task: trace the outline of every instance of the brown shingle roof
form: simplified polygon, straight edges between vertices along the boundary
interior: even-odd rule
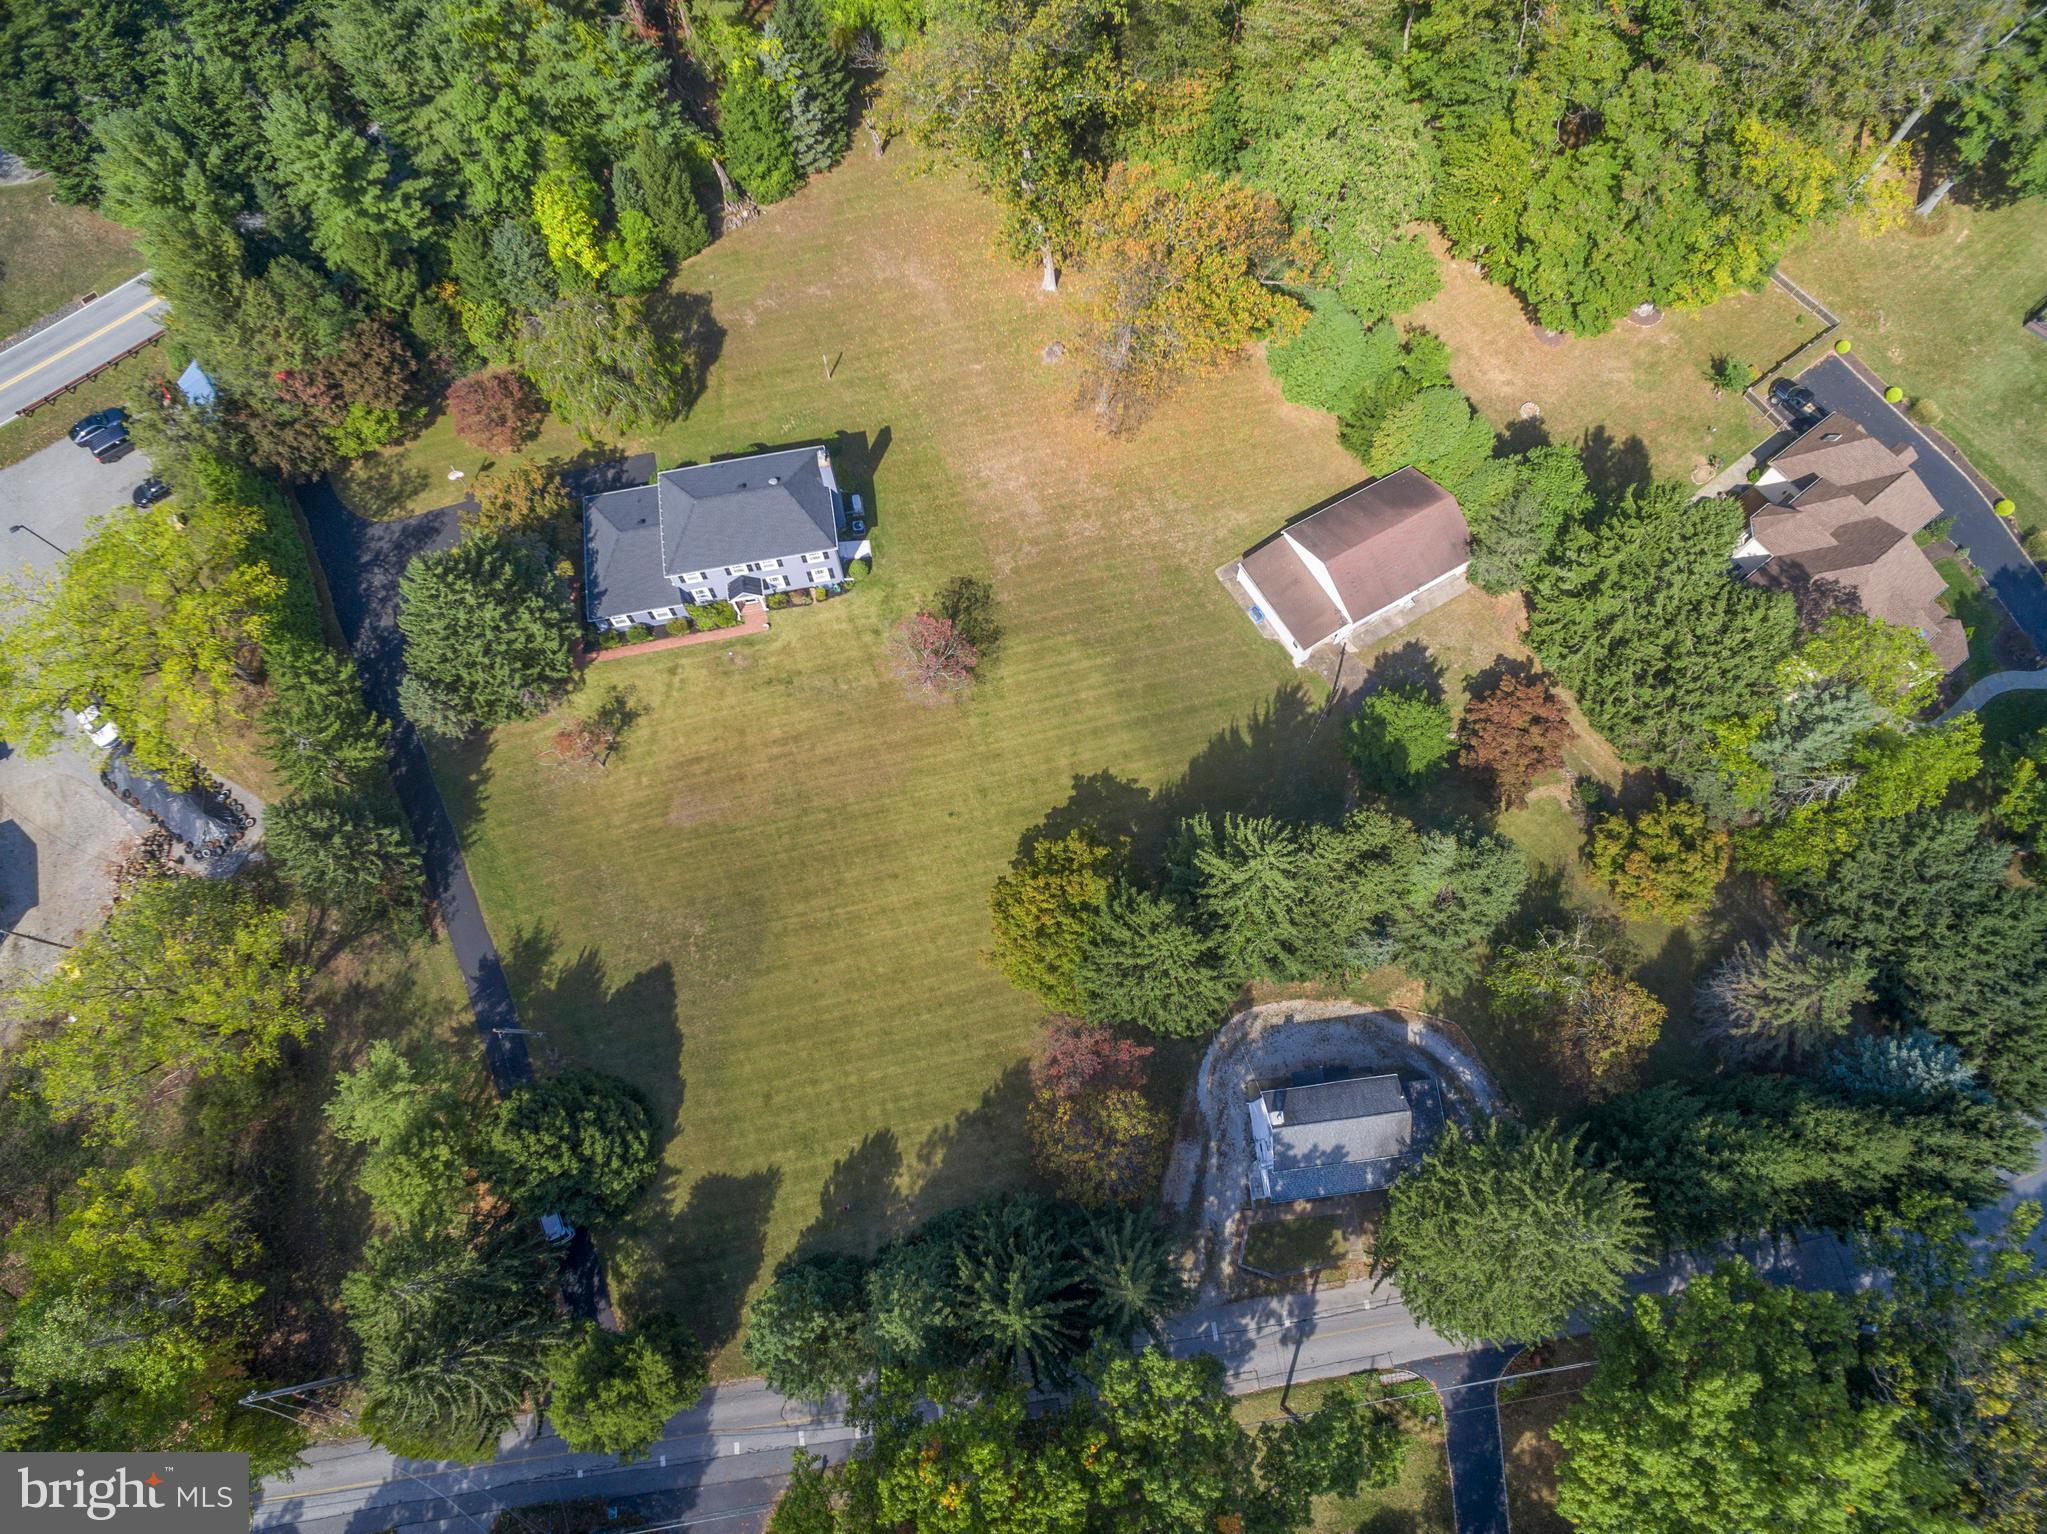
[[[1302,648],[1309,648],[1348,624],[1378,612],[1463,565],[1468,560],[1469,532],[1456,499],[1427,476],[1409,466],[1360,487],[1288,527],[1245,557],[1244,566]],[[1298,550],[1303,550],[1323,564],[1342,604],[1339,611]]]
[[[1302,649],[1309,649],[1341,628],[1345,620],[1311,571],[1282,533],[1246,555],[1241,564],[1264,598],[1267,605]]]
[[[1790,480],[1814,475],[1844,486],[1892,476],[1908,463],[1848,416],[1833,412],[1772,457],[1770,465]]]
[[[1753,493],[1743,496],[1752,535],[1773,557],[1749,575],[1752,584],[1798,591],[1819,582],[1851,591],[1865,613],[1925,634],[1943,666],[1951,670],[1967,657],[1966,633],[1939,603],[1946,583],[1909,535],[1939,514],[1938,504],[1905,455],[1886,447],[1846,417],[1834,413],[1772,459],[1772,465],[1789,480],[1806,482],[1788,504],[1768,504]]]

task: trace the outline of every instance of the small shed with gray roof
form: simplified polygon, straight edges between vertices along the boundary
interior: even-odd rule
[[[662,471],[651,485],[629,487],[590,497],[585,503],[585,602],[589,621],[601,628],[669,621],[688,604],[764,602],[773,593],[835,585],[844,579],[844,562],[865,553],[864,527],[854,534],[827,447],[814,444]]]
[[[1442,1122],[1441,1106],[1432,1083],[1382,1073],[1264,1089],[1247,1104],[1254,1152],[1253,1195],[1260,1201],[1308,1200],[1384,1189],[1419,1156]]]

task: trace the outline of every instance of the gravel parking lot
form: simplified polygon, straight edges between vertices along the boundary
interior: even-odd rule
[[[68,743],[36,759],[9,750],[0,760],[0,925],[64,943],[97,926],[113,896],[113,871],[149,823],[120,802],[99,781],[97,759]],[[149,460],[137,450],[108,465],[65,439],[0,472],[0,573],[46,572],[59,562],[55,548],[75,549],[89,520],[124,502],[151,470]],[[14,936],[0,938],[0,987],[21,975],[45,972],[62,950]],[[0,1040],[12,1024],[0,1009]]]

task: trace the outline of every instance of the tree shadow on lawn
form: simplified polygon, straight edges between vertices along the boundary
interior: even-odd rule
[[[406,518],[413,514],[413,500],[426,494],[433,481],[427,469],[409,462],[401,451],[369,453],[349,463],[342,478],[345,489],[345,503],[363,519],[382,522]],[[449,503],[468,503],[469,496],[451,487],[448,494]]]
[[[722,353],[726,332],[713,315],[713,301],[709,294],[662,287],[645,298],[644,317],[651,332],[668,337],[680,344],[685,360],[682,402],[676,418],[684,416],[703,394],[711,370]]]
[[[1156,791],[1107,770],[1073,776],[1068,798],[1020,836],[1017,855],[1022,857],[1040,840],[1083,830],[1112,845],[1127,844],[1142,867],[1154,866],[1162,856],[1170,830],[1180,820],[1195,813],[1269,815],[1295,822],[1334,820],[1342,811],[1348,792],[1348,767],[1341,749],[1339,722],[1330,709],[1313,701],[1299,683],[1288,683],[1246,720],[1219,731],[1176,778]]]
[[[681,1210],[657,1223],[652,1255],[664,1271],[654,1284],[664,1290],[664,1303],[690,1325],[713,1355],[737,1339],[743,1320],[745,1298],[763,1270],[768,1225],[782,1181],[779,1167],[738,1175],[716,1171],[698,1178]],[[672,1209],[674,1172],[665,1166],[645,1207],[656,1210]]]
[[[1441,702],[1445,696],[1445,666],[1420,639],[1410,639],[1378,654],[1358,685],[1347,694],[1347,701],[1355,704],[1382,690],[1419,690],[1433,702]]]
[[[1025,1160],[1022,1143],[1024,1114],[1031,1090],[1027,1063],[1017,1060],[983,1094],[978,1104],[927,1136],[918,1149],[915,1163],[923,1178],[909,1206],[910,1217],[920,1222],[943,1210],[969,1204],[1024,1185],[1024,1177],[1004,1174],[1006,1169],[1022,1166]]]
[[[891,1128],[871,1132],[838,1160],[819,1191],[817,1216],[796,1241],[791,1257],[798,1260],[824,1250],[870,1257],[881,1243],[907,1226],[909,1204],[900,1187],[904,1161],[896,1134]]]
[[[1618,501],[1627,490],[1649,484],[1654,475],[1647,447],[1639,435],[1617,440],[1604,425],[1589,428],[1581,440],[1578,451],[1594,496],[1602,505]]]
[[[505,973],[525,1025],[544,1034],[544,1047],[533,1052],[542,1056],[560,1055],[623,1076],[646,1094],[665,1147],[676,1131],[685,1091],[681,1068],[684,1043],[679,1016],[679,989],[672,963],[662,959],[614,987],[610,984],[606,962],[598,949],[587,946],[566,961],[557,956],[559,937],[551,927],[535,924],[516,931],[501,954]]]

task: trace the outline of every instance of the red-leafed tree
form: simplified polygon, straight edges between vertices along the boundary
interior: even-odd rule
[[[1071,1098],[1086,1091],[1116,1088],[1140,1089],[1145,1085],[1152,1048],[1076,1018],[1053,1014],[1044,1021],[1030,1071],[1033,1085],[1040,1093]]]
[[[1036,1090],[1025,1115],[1034,1167],[1066,1197],[1091,1207],[1114,1203],[1135,1204],[1154,1194],[1162,1172],[1169,1135],[1168,1117],[1145,1096],[1151,1048],[1074,1018],[1055,1015],[1046,1019],[1030,1072]]]
[[[524,376],[512,370],[492,370],[473,374],[456,381],[449,389],[448,406],[455,432],[465,441],[491,452],[511,452],[534,438],[545,406]]]
[[[933,702],[964,693],[973,683],[980,654],[948,619],[921,610],[904,619],[892,630],[887,647],[891,666],[911,697]]]
[[[1504,808],[1519,804],[1538,775],[1564,765],[1563,749],[1573,732],[1562,702],[1542,677],[1521,678],[1509,675],[1467,704],[1460,724],[1461,762],[1490,779],[1498,803]]]

